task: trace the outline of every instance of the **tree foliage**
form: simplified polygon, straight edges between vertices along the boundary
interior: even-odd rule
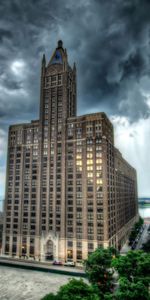
[[[97,294],[93,287],[84,282],[81,278],[80,280],[75,279],[71,279],[68,283],[60,287],[60,288],[57,294],[56,295],[52,294],[52,293],[44,297],[42,300],[100,300],[100,299]]]
[[[113,248],[104,249],[100,247],[95,250],[88,258],[85,262],[85,270],[91,285],[87,284],[82,280],[72,279],[65,285],[60,287],[59,291],[56,295],[52,294],[52,293],[44,297],[42,300],[140,300],[150,300],[149,290],[150,274],[150,254],[142,251],[130,251],[124,256],[119,255],[117,251]],[[115,277],[117,272],[119,276],[119,280]],[[114,280],[116,280],[116,287],[114,290]]]
[[[111,267],[112,256],[113,257],[117,255],[117,251],[113,248],[103,249],[102,247],[98,247],[93,253],[89,255],[88,259],[85,262],[85,270],[87,274],[89,281],[96,286],[97,286],[102,293],[108,292],[112,289],[113,275],[113,271]]]
[[[105,300],[142,300],[150,300],[149,295],[148,289],[145,286],[141,281],[139,281],[136,283],[131,282],[126,279],[127,278],[122,278],[120,281],[119,289],[112,295],[107,295],[105,296]]]
[[[118,272],[118,273],[120,276],[121,277],[127,278],[130,282],[135,282],[139,281],[139,280],[143,282],[143,284],[147,285],[149,284],[150,276],[150,256],[142,251],[130,251],[124,256],[119,256],[119,257],[112,260],[112,267],[114,267]]]

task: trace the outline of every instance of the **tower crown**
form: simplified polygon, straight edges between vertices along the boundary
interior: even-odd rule
[[[62,40],[59,40],[57,46],[57,47],[54,52],[50,60],[49,65],[56,64],[63,64],[65,61],[66,63],[67,57],[66,53],[63,47],[63,43]]]
[[[58,47],[56,48],[63,48],[63,44],[62,40],[59,40],[58,43]]]

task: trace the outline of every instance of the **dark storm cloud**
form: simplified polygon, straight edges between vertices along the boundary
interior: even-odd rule
[[[105,111],[118,126],[123,132],[130,131],[130,137],[136,142],[135,147],[141,154],[141,165],[138,153],[136,166],[140,166],[143,177],[141,181],[141,190],[143,195],[149,191],[149,166],[146,159],[148,154],[143,145],[148,144],[149,136],[149,119],[143,120],[149,117],[150,91],[150,0],[54,0],[0,0],[0,7],[0,157],[1,161],[0,176],[0,194],[4,195],[4,167],[6,163],[6,143],[9,124],[28,122],[32,119],[37,119],[39,114],[40,76],[40,65],[42,56],[44,51],[48,62],[57,43],[57,40],[62,39],[67,50],[70,63],[77,62],[78,85],[78,113],[83,114],[98,111]],[[129,151],[128,155],[134,163],[135,152]],[[129,148],[127,143],[121,140],[122,147]],[[143,175],[143,152],[145,159],[145,170]],[[144,138],[143,144],[141,142]]]
[[[96,106],[98,110],[102,107],[111,114],[118,114],[128,115],[131,120],[135,120],[149,115],[149,109],[142,92],[141,91],[141,79],[145,76],[149,77],[149,40],[150,18],[149,12],[150,10],[150,2],[146,1],[142,1],[142,7],[140,1],[95,1],[94,11],[90,10],[91,22],[89,21],[90,28],[86,31],[87,37],[84,54],[85,58],[82,55],[81,69],[84,70],[88,69],[87,74],[81,78],[81,88],[83,93],[87,95],[86,99],[87,99],[85,107],[91,103]],[[132,90],[132,97],[128,98],[131,94]],[[136,99],[137,93],[138,95],[138,99]]]
[[[116,114],[128,116],[132,122],[140,118],[146,118],[149,114],[149,110],[146,97],[143,92],[144,87],[143,78],[149,81],[150,67],[149,69],[150,37],[150,1],[142,0],[144,1],[136,0],[131,1],[125,0],[115,0],[111,1],[107,0],[80,0],[76,3],[72,0],[58,0],[54,1],[46,0],[29,0],[25,1],[15,0],[2,0],[0,4],[0,98],[0,106],[2,119],[2,123],[10,122],[12,119],[17,121],[23,119],[37,118],[38,113],[40,73],[40,63],[43,52],[46,52],[47,59],[48,61],[59,38],[64,39],[64,45],[67,49],[72,64],[76,60],[78,73],[78,89],[79,113],[104,110],[110,114]],[[23,60],[24,66],[18,70],[18,74],[12,71],[11,67],[12,63]],[[150,87],[145,91],[150,94]]]
[[[9,31],[1,28],[0,31],[0,42],[4,42],[3,41],[5,38],[10,39],[12,38],[12,33]]]

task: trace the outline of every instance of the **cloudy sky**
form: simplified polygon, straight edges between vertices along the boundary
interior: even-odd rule
[[[70,63],[76,62],[78,75],[78,114],[102,111],[106,112],[115,126],[115,142],[125,158],[137,169],[139,196],[150,196],[150,161],[149,157],[150,149],[150,0],[144,0],[69,0],[28,0],[24,1],[18,0],[0,0],[0,7],[0,133],[0,197],[4,197],[7,140],[8,125],[38,118],[39,102],[40,65],[42,55],[45,51],[48,62],[58,39],[62,39],[68,51]]]

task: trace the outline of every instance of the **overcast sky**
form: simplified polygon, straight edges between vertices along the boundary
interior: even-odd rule
[[[149,156],[150,150],[150,0],[144,0],[56,0],[28,0],[24,1],[18,0],[0,0],[0,7],[0,196],[4,198],[8,125],[16,123],[29,121],[38,118],[39,111],[40,67],[42,55],[44,51],[48,62],[59,38],[63,40],[65,49],[67,48],[70,64],[77,63],[78,82],[78,114],[105,111],[115,126],[115,144],[121,151],[124,157],[137,169],[139,196],[150,196],[150,160]]]

